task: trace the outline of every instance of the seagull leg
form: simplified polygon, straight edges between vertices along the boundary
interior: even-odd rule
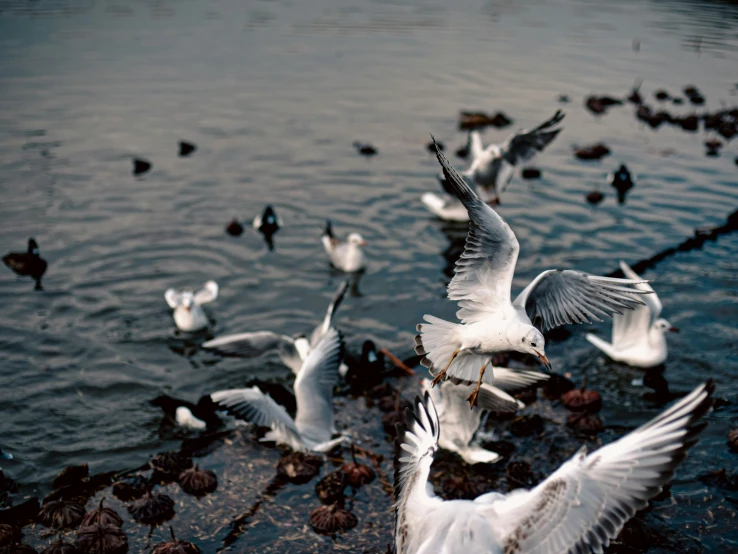
[[[434,386],[440,382],[444,378],[447,371],[456,356],[460,353],[461,349],[457,349],[452,355],[449,361],[446,366],[439,374],[435,376],[432,382],[432,386]]]
[[[490,362],[490,360],[487,360],[480,370],[479,377],[476,388],[472,392],[467,399],[470,405],[470,409],[473,409],[474,406],[478,404],[477,399],[482,382],[482,379],[486,369]]]

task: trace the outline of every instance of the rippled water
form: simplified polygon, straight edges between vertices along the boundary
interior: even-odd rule
[[[676,244],[700,226],[719,224],[738,204],[738,174],[735,141],[717,159],[704,156],[705,133],[688,133],[666,126],[654,131],[638,123],[629,104],[596,118],[582,107],[590,92],[624,95],[638,78],[653,105],[652,91],[662,87],[675,94],[692,82],[704,93],[709,110],[737,104],[738,8],[725,2],[533,0],[527,1],[351,1],[323,0],[137,2],[0,1],[0,220],[4,250],[23,250],[28,237],[34,235],[49,266],[41,291],[5,270],[0,278],[0,446],[17,456],[2,468],[19,481],[45,492],[53,475],[67,464],[89,462],[95,471],[133,467],[176,443],[159,432],[160,413],[146,402],[162,391],[194,399],[204,392],[240,385],[253,376],[289,382],[289,374],[276,357],[253,361],[222,359],[197,350],[204,337],[177,334],[162,292],[170,286],[197,286],[211,278],[221,284],[221,297],[208,307],[215,334],[267,328],[290,334],[310,329],[342,277],[329,269],[318,238],[325,218],[331,218],[339,235],[354,229],[367,238],[370,263],[357,295],[344,302],[339,321],[351,348],[370,337],[401,355],[410,355],[414,328],[424,312],[450,318],[456,307],[444,299],[452,242],[465,234],[431,217],[418,200],[422,192],[436,189],[437,161],[424,149],[431,132],[453,150],[466,139],[456,128],[459,109],[502,110],[514,119],[512,129],[536,125],[562,106],[567,113],[562,134],[534,163],[544,171],[541,181],[513,180],[500,209],[521,240],[518,286],[545,268],[573,266],[600,274],[616,269],[618,259],[634,261]],[[701,470],[736,464],[724,444],[729,427],[738,425],[735,360],[738,349],[738,236],[726,236],[700,250],[671,257],[649,272],[664,303],[664,315],[684,332],[671,338],[667,377],[674,390],[684,391],[711,375],[727,404],[710,416],[710,426],[681,473],[692,495],[702,490],[694,478]],[[605,394],[606,424],[632,426],[657,412],[630,383],[639,373],[604,361],[575,328],[573,337],[546,349],[557,370],[583,373]],[[234,215],[248,221],[270,202],[287,223],[277,236],[274,253],[250,229],[240,238],[227,237],[223,228]],[[622,163],[628,164],[638,184],[620,207],[603,177]],[[572,146],[605,141],[614,153],[600,162],[577,161]],[[151,160],[154,170],[139,179],[130,175],[132,155]],[[350,146],[357,139],[374,143],[381,154],[367,161]],[[199,150],[189,159],[176,156],[179,139],[195,141]],[[583,197],[598,184],[608,199],[592,209]],[[697,525],[709,525],[703,510],[683,516]],[[509,130],[485,132],[485,140],[504,139]],[[670,107],[676,114],[694,111],[687,105]],[[573,101],[563,106],[556,101],[562,93]]]

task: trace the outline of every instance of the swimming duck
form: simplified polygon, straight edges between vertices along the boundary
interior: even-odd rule
[[[3,263],[19,276],[29,276],[35,279],[37,283],[37,287],[40,288],[40,280],[47,268],[47,263],[44,259],[40,257],[38,245],[34,238],[29,238],[27,252],[12,252],[3,257]]]
[[[324,248],[330,259],[332,264],[335,268],[347,273],[357,272],[363,270],[366,264],[365,256],[363,248],[366,244],[363,238],[359,233],[355,232],[350,233],[345,241],[341,241],[334,236],[331,221],[327,220],[323,234],[321,238]]]
[[[191,290],[185,289],[178,291],[172,288],[168,289],[165,293],[165,298],[168,304],[174,311],[174,320],[178,328],[182,331],[191,332],[200,330],[208,326],[209,322],[207,317],[201,306],[216,299],[219,291],[218,285],[213,281],[208,281],[201,290],[195,293]]]

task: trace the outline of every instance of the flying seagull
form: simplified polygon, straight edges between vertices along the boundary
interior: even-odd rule
[[[635,297],[649,292],[635,288],[643,280],[628,280],[594,276],[581,271],[556,269],[542,272],[511,302],[511,285],[519,250],[519,244],[511,228],[491,207],[480,200],[451,165],[441,151],[437,150],[436,154],[450,187],[468,211],[470,219],[469,231],[464,252],[456,264],[455,275],[448,287],[448,297],[458,302],[461,309],[456,314],[462,324],[452,323],[430,315],[423,316],[427,323],[417,325],[416,353],[425,357],[421,363],[430,369],[436,384],[448,375],[464,382],[477,382],[477,386],[469,397],[470,406],[474,406],[488,366],[494,353],[513,350],[538,356],[549,370],[550,364],[545,354],[545,342],[542,332],[533,324],[540,324],[544,330],[565,324],[601,321],[601,316],[610,316],[643,303]],[[493,384],[494,376],[491,370],[485,380]]]
[[[661,491],[704,427],[700,420],[712,404],[713,383],[708,381],[645,425],[588,455],[585,446],[533,490],[518,489],[506,494],[490,492],[471,500],[445,501],[434,495],[428,481],[431,465],[439,442],[440,426],[435,407],[427,394],[423,401],[416,399],[415,413],[408,411],[408,430],[398,424],[395,460],[395,553],[400,554],[433,553],[460,554],[505,553],[550,554],[601,553],[631,517]]]

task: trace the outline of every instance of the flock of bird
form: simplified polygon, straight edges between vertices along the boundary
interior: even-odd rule
[[[433,140],[433,148],[441,167],[444,196],[426,192],[420,201],[440,219],[470,222],[466,244],[448,288],[448,298],[459,305],[456,322],[426,314],[416,330],[415,349],[430,378],[421,380],[419,395],[405,425],[397,429],[395,465],[395,547],[397,554],[494,552],[523,553],[600,552],[635,513],[662,490],[702,427],[700,419],[710,408],[714,384],[707,382],[660,415],[624,437],[588,455],[584,448],[535,488],[502,494],[493,491],[470,500],[445,501],[434,495],[427,478],[438,447],[455,452],[468,464],[495,463],[501,456],[480,446],[482,423],[489,413],[515,412],[524,405],[512,395],[550,380],[551,364],[546,356],[544,332],[561,325],[614,319],[611,344],[590,333],[586,339],[612,359],[646,369],[663,363],[667,358],[666,332],[677,330],[660,317],[662,306],[651,285],[621,262],[625,279],[598,276],[572,269],[545,269],[513,299],[510,293],[520,246],[512,229],[495,210],[518,164],[534,157],[556,138],[564,115],[561,111],[534,129],[513,134],[504,144],[484,146],[478,131],[469,132],[470,165],[459,174]],[[294,374],[295,416],[259,387],[214,391],[194,403],[163,395],[153,400],[177,425],[197,432],[220,426],[224,414],[270,429],[262,440],[290,446],[293,450],[325,453],[353,442],[349,433],[336,436],[333,390],[341,377],[348,378],[343,339],[335,324],[336,314],[349,287],[347,280],[339,286],[322,321],[309,333],[288,337],[276,331],[252,331],[218,337],[202,343],[204,349],[249,359],[274,351]],[[218,298],[218,284],[210,280],[199,291],[168,289],[164,295],[178,329],[194,333],[210,325],[203,306]],[[366,269],[363,237],[354,231],[339,240],[329,220],[320,239],[332,267],[350,274]],[[39,282],[48,265],[40,257],[36,240],[30,239],[27,253],[10,253],[3,261],[18,274],[32,276]],[[509,351],[527,353],[539,359],[547,371],[493,367],[494,354]],[[283,223],[270,205],[252,224],[270,240]],[[362,353],[373,362],[378,356],[372,342]]]

